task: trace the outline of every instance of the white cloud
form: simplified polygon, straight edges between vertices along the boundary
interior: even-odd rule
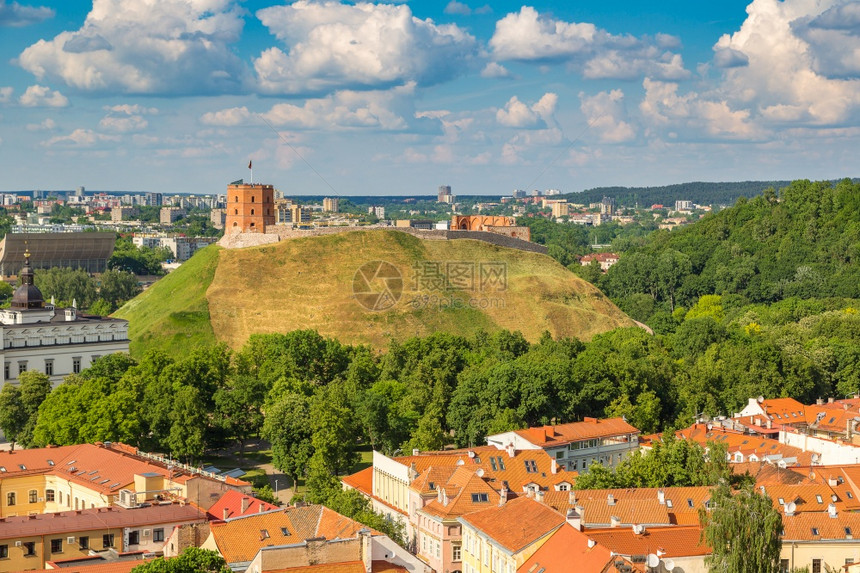
[[[153,107],[149,108],[136,104],[120,104],[122,105],[105,106],[102,108],[106,111],[119,114],[134,115],[154,115],[158,113],[158,109]]]
[[[92,147],[101,142],[112,142],[119,141],[119,136],[112,136],[98,133],[92,130],[86,129],[77,129],[67,135],[53,137],[42,143],[43,146],[50,147],[56,146],[73,147]]]
[[[105,130],[120,133],[125,133],[144,130],[148,125],[148,121],[139,115],[132,115],[123,117],[107,116],[100,120],[99,127]]]
[[[26,129],[29,131],[53,131],[56,127],[56,123],[52,118],[47,118],[41,122],[37,124],[27,124]]]
[[[507,102],[504,108],[497,111],[496,118],[499,124],[510,127],[524,128],[545,127],[551,120],[556,108],[558,99],[555,93],[545,93],[540,100],[531,106],[527,105],[514,96]]]
[[[856,3],[837,0],[755,0],[747,7],[748,17],[737,32],[722,36],[714,47],[716,64],[722,65],[746,59],[746,66],[726,68],[716,91],[735,108],[743,107],[752,119],[776,123],[784,121],[803,122],[812,125],[837,125],[857,116],[860,106],[860,12]]]
[[[460,2],[456,0],[451,0],[446,6],[443,13],[454,15],[470,15],[472,12],[471,8],[466,4]]]
[[[539,13],[533,7],[523,6],[518,13],[510,13],[496,23],[495,31],[489,42],[493,57],[497,60],[546,61],[565,61],[575,68],[580,69],[585,77],[595,79],[608,78],[631,79],[647,75],[663,79],[682,79],[689,76],[680,55],[671,51],[679,46],[678,39],[667,34],[658,34],[656,38],[638,38],[627,35],[614,35],[589,23],[566,22]]]
[[[18,58],[18,64],[41,80],[45,78],[56,78],[79,90],[97,92],[117,92],[133,94],[200,94],[238,92],[244,90],[245,68],[229,46],[238,40],[243,26],[241,9],[228,0],[94,0],[92,8],[80,30],[63,32],[50,40],[41,40],[25,49]]]
[[[20,96],[19,102],[22,106],[29,107],[66,107],[69,103],[68,99],[58,91],[52,90],[46,86],[35,85],[27,87],[25,93]]]
[[[200,119],[201,123],[208,125],[221,126],[231,126],[245,125],[251,122],[252,115],[246,106],[236,107],[203,114]]]
[[[286,46],[287,52],[275,46],[266,50],[254,61],[261,91],[268,93],[305,94],[335,89],[372,89],[414,81],[420,85],[434,84],[458,76],[469,67],[477,49],[475,39],[456,25],[436,25],[433,21],[414,18],[408,5],[358,3],[349,5],[333,2],[315,2],[300,0],[289,5],[266,8],[257,12],[258,19]]]
[[[13,87],[0,87],[0,103],[5,103],[9,102],[14,91]]]
[[[270,110],[262,115],[274,125],[290,127],[295,129],[372,128],[397,131],[406,129],[409,125],[407,118],[415,117],[411,102],[415,87],[414,83],[391,90],[362,92],[347,90],[341,90],[323,98],[308,99],[302,106],[284,103],[274,105]]]
[[[508,78],[512,76],[509,70],[503,66],[495,62],[488,62],[481,72],[481,76],[485,78]]]
[[[590,129],[598,134],[601,142],[608,143],[617,143],[626,142],[636,138],[636,129],[627,119],[627,113],[623,101],[624,95],[621,90],[617,89],[606,92],[601,92],[592,96],[588,96],[583,93],[579,94],[581,102],[581,111],[589,121]]]
[[[15,1],[7,4],[5,0],[0,0],[0,27],[19,27],[37,23],[53,17],[56,13],[53,9],[46,7],[38,7],[24,6]]]

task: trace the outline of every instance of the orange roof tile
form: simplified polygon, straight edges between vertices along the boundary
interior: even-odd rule
[[[280,569],[268,571],[265,573],[365,573],[364,563],[361,561],[348,561],[350,562],[332,563],[324,563],[313,565]]]
[[[344,477],[340,480],[348,486],[368,495],[372,494],[372,487],[373,467],[371,466],[353,474]]]
[[[638,434],[639,430],[628,423],[622,418],[610,418],[606,419],[586,418],[585,421],[552,426],[534,427],[516,431],[517,434],[536,446],[545,447],[560,446],[570,442],[594,438],[614,436],[624,434]]]
[[[810,541],[850,539],[860,536],[860,514],[854,513],[839,513],[836,517],[832,517],[826,512],[808,512],[789,517],[783,517],[784,541]]]
[[[589,548],[589,539],[588,535],[565,523],[527,560],[518,568],[517,573],[533,573],[538,570],[545,570],[551,573],[589,573],[606,571],[605,567],[613,559],[612,551],[598,543]],[[614,571],[614,566],[607,571]]]
[[[726,444],[729,454],[734,455],[737,451],[744,455],[744,461],[748,461],[752,453],[761,461],[767,456],[780,456],[784,459],[797,460],[788,465],[809,465],[817,455],[809,451],[803,451],[799,448],[783,444],[773,439],[757,436],[753,436],[719,427],[708,428],[707,424],[695,424],[690,427],[676,432],[676,436],[696,442],[705,447],[711,441]]]
[[[553,531],[565,522],[565,517],[547,506],[527,497],[520,497],[499,506],[472,513],[459,518],[460,521],[478,530],[509,551],[516,553]]]
[[[617,554],[625,556],[656,554],[659,549],[665,557],[671,558],[710,555],[711,549],[701,541],[701,526],[678,526],[666,528],[647,528],[643,534],[635,534],[631,528],[612,528],[596,530],[589,530],[585,532],[589,537]]]
[[[211,507],[206,511],[212,519],[219,520],[268,511],[279,509],[274,505],[258,499],[254,497],[235,490],[229,490]],[[242,507],[243,499],[246,504],[246,509],[242,512]],[[225,509],[227,512],[226,517],[224,513]]]
[[[436,516],[446,518],[451,518],[482,510],[497,504],[501,496],[471,468],[460,467],[455,470],[447,481],[435,485],[439,490],[437,497],[426,504],[420,511]]]
[[[70,566],[68,561],[57,561],[49,562],[45,565],[57,565],[52,569],[60,569],[65,573],[128,573],[134,568],[147,562],[151,561],[151,559],[142,559],[111,561],[106,561],[99,558],[95,559],[87,559]]]
[[[356,537],[360,529],[368,529],[364,525],[339,514],[321,505],[310,505],[301,507],[288,507],[283,509],[234,518],[223,522],[212,522],[211,533],[220,552],[228,563],[251,561],[258,551],[264,547],[300,543],[309,538],[322,537],[329,539],[343,539]]]

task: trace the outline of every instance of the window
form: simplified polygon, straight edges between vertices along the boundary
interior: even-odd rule
[[[107,549],[108,548],[113,547],[114,543],[114,534],[104,534],[103,537],[103,548]]]
[[[505,471],[506,469],[504,462],[502,457],[498,457],[497,460],[500,470]]]
[[[78,538],[80,547],[83,551],[89,549],[89,537],[87,536],[82,536]]]
[[[666,500],[666,504],[667,508],[671,509],[673,508],[673,504],[672,500],[667,498]]]
[[[7,506],[12,506],[16,505],[16,493],[14,492],[10,492],[8,493],[7,494]]]
[[[38,494],[37,490],[29,490],[28,497],[28,502],[32,504],[33,503],[37,503],[38,499]]]
[[[283,536],[289,536],[291,535],[287,527],[281,527],[280,529]]]
[[[536,461],[534,460],[524,460],[525,468],[528,474],[529,473],[537,473],[537,468]]]
[[[238,202],[238,196],[234,196],[234,202]]]
[[[781,559],[779,569],[780,573],[788,573],[789,571],[789,560],[787,559]]]
[[[484,502],[488,502],[488,494],[484,493],[472,493],[471,496],[472,502],[475,503]]]
[[[818,536],[819,534],[819,529],[815,527],[812,527],[811,530],[812,535],[814,536]]]
[[[234,209],[234,215],[238,215],[238,209]]]
[[[0,545],[0,559],[3,559],[8,558],[8,545]]]
[[[812,562],[812,573],[821,573],[821,568],[822,560],[820,559],[813,559]]]
[[[687,499],[688,506],[689,508],[693,508],[694,507],[694,503],[692,499],[690,498]]]
[[[498,470],[495,457],[490,457],[490,461],[491,467],[493,471],[498,471]]]
[[[20,361],[18,361],[18,369],[19,375],[27,371],[28,363],[28,361],[24,360]]]
[[[54,502],[55,500],[55,491],[52,489],[46,489],[45,494],[46,494],[45,498],[47,502]]]
[[[823,503],[823,499],[821,495],[819,494],[817,494],[815,495],[817,503],[821,504]]]
[[[153,541],[156,542],[163,542],[164,540],[164,530],[163,528],[153,529]]]
[[[452,544],[452,561],[458,562],[461,561],[461,547],[460,545]]]
[[[4,379],[8,380],[9,378],[10,380],[10,362],[5,362],[4,365]]]
[[[73,373],[78,374],[81,372],[81,358],[79,357],[73,357]]]
[[[45,374],[51,377],[54,373],[54,363],[53,359],[46,359],[45,362]]]
[[[62,539],[52,539],[51,542],[51,553],[61,553],[62,551]]]
[[[139,531],[130,531],[128,537],[128,545],[138,545],[140,542],[140,535]]]
[[[846,490],[846,497],[849,499],[853,499],[853,494],[849,491]]]
[[[845,528],[844,526],[844,532],[847,538],[848,537],[852,536],[852,531],[850,527],[846,526]]]
[[[35,549],[35,542],[25,542],[24,544],[23,542],[24,554],[26,556],[33,556],[36,554]]]
[[[252,208],[250,213],[251,215],[255,215],[255,209]]]
[[[565,453],[564,451],[560,451],[556,453],[556,459],[560,459],[564,458]]]
[[[570,485],[566,483],[561,483],[563,484],[559,484],[558,489],[560,491],[569,491],[570,487]]]
[[[267,539],[270,537],[269,533],[267,529],[261,529],[260,532],[260,539],[262,540]]]

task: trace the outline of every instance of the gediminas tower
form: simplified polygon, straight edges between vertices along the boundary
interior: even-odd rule
[[[275,225],[274,196],[274,189],[272,185],[262,184],[230,183],[227,189],[227,210],[225,228],[228,233],[247,232],[255,232],[264,233],[267,226]]]

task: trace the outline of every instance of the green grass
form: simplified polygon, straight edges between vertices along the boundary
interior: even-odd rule
[[[423,240],[395,230],[354,231],[333,235],[285,240],[261,247],[229,250],[210,246],[118,311],[117,316],[131,320],[132,355],[139,356],[151,348],[159,348],[177,357],[186,354],[191,348],[219,340],[238,350],[251,334],[311,329],[347,344],[367,344],[383,349],[392,341],[439,332],[469,336],[479,331],[520,330],[528,340],[536,341],[545,330],[556,337],[571,336],[587,340],[596,334],[633,323],[599,291],[547,256],[505,248],[475,240]],[[506,267],[507,288],[495,292],[428,289],[416,280],[416,262],[443,265],[452,262],[473,264],[498,263]],[[357,269],[375,261],[386,261],[398,268],[403,280],[402,296],[394,307],[376,313],[363,308],[352,294]],[[489,300],[498,306],[474,308],[469,299]],[[436,298],[429,304],[414,304],[427,296]]]
[[[135,357],[140,357],[153,348],[176,357],[187,355],[193,349],[212,344],[217,340],[211,326],[206,292],[213,279],[218,263],[220,247],[213,245],[199,251],[176,270],[155,283],[142,294],[128,302],[113,315],[129,321],[130,353]]]

